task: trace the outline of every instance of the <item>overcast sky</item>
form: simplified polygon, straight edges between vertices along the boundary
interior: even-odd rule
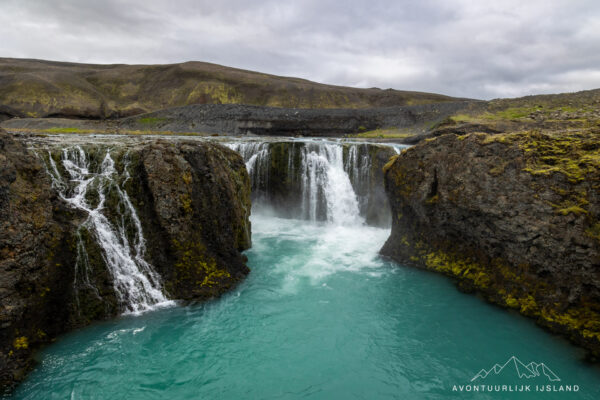
[[[140,0],[0,0],[0,57],[21,57],[93,63],[169,63],[197,60],[280,75],[301,77],[320,82],[359,87],[374,87],[425,91],[475,98],[513,97],[529,94],[575,91],[600,87],[600,0],[413,0],[335,0]]]

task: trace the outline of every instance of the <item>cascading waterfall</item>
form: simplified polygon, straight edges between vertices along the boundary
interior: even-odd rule
[[[263,172],[268,170],[270,161],[269,156],[269,143],[265,142],[237,142],[235,143],[228,143],[227,146],[241,155],[245,162],[246,168],[254,186],[258,186],[268,188],[269,174]]]
[[[52,185],[58,192],[60,197],[72,207],[86,213],[87,217],[81,226],[78,235],[75,287],[82,285],[93,288],[89,281],[89,264],[86,249],[81,237],[81,228],[91,232],[101,250],[104,261],[113,279],[114,286],[120,305],[126,313],[137,313],[149,310],[158,306],[165,306],[171,304],[163,292],[160,277],[144,258],[146,248],[140,220],[123,186],[130,177],[125,163],[122,176],[118,177],[114,162],[108,149],[96,169],[91,167],[89,157],[81,146],[62,149],[61,165],[68,175],[64,178],[51,153],[48,154],[48,171],[52,179]],[[113,222],[107,217],[105,207],[109,192],[118,199],[117,216]],[[122,179],[120,187],[117,177]]]
[[[315,221],[320,220],[340,225],[364,224],[364,211],[368,197],[371,163],[367,149],[368,144],[346,144],[331,142],[316,142],[312,141],[279,143],[251,141],[241,141],[227,144],[230,148],[240,153],[244,159],[252,181],[254,204],[269,203],[269,198],[275,190],[295,190],[300,201],[289,206],[288,214],[293,217]],[[286,145],[287,158],[285,167],[280,161],[273,159],[272,151],[282,151],[273,149],[272,145]],[[287,170],[275,170],[276,177],[271,176],[274,165]],[[279,185],[285,188],[277,187],[274,177],[279,180]],[[363,191],[359,196],[357,190]]]
[[[322,144],[317,146],[308,145],[302,153],[302,210],[304,218],[311,220],[317,220],[317,212],[320,201],[324,202],[327,221],[337,225],[347,225],[360,224],[365,221],[360,215],[357,196],[354,191],[348,175],[344,168],[343,155],[343,147],[336,144]]]

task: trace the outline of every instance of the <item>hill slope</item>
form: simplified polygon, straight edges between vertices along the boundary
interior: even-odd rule
[[[423,104],[456,100],[450,97],[436,94],[390,90],[353,88],[321,84],[302,79],[276,76],[226,67],[214,64],[198,62],[164,65],[100,65],[69,63],[37,60],[0,58],[0,116],[43,117],[114,118],[139,114],[166,108],[194,104],[243,104],[265,106],[301,108],[358,108],[381,107]]]

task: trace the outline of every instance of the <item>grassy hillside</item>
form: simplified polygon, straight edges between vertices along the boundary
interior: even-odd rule
[[[498,133],[531,130],[551,131],[562,130],[574,130],[600,126],[600,89],[579,92],[547,95],[540,95],[509,99],[498,99],[487,102],[471,103],[469,108],[453,115],[434,128],[434,133],[456,132],[465,131],[464,133],[477,132]]]
[[[0,58],[0,116],[45,117],[114,118],[134,115],[171,107],[193,104],[243,104],[282,107],[305,108],[362,108],[409,105],[451,101],[456,99],[446,96],[427,93],[376,89],[360,89],[320,84],[302,79],[276,76],[226,67],[208,63],[194,62],[166,65],[99,65],[68,63],[36,60]]]

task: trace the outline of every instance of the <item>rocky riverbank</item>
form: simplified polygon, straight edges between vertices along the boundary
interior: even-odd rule
[[[565,336],[586,349],[594,359],[600,357],[600,133],[596,127],[547,132],[528,131],[503,134],[472,133],[463,135],[445,134],[405,150],[384,167],[386,188],[392,209],[393,223],[392,234],[380,252],[401,263],[437,271],[453,277],[462,290],[478,292],[490,301],[535,319],[540,325]]]
[[[150,263],[160,276],[164,294],[171,299],[200,300],[217,296],[233,286],[249,272],[241,251],[250,247],[250,182],[242,159],[238,154],[219,144],[148,140],[129,145],[112,144],[109,148],[93,144],[81,145],[91,172],[104,164],[109,152],[115,165],[106,174],[112,184],[99,190],[86,192],[86,201],[96,208],[101,200],[106,223],[121,227],[122,242],[142,250],[144,261]],[[128,299],[117,296],[116,279],[107,268],[109,255],[99,241],[92,225],[88,224],[91,214],[69,206],[57,193],[57,182],[51,178],[52,160],[56,166],[56,174],[68,176],[60,162],[69,143],[60,146],[37,144],[31,149],[29,140],[17,139],[0,130],[0,254],[0,290],[2,295],[0,302],[0,385],[9,387],[20,380],[32,365],[31,354],[42,345],[53,340],[57,335],[95,320],[108,318],[126,310],[125,303]],[[140,248],[134,237],[138,228],[131,213],[126,213],[127,201],[131,203],[141,224],[144,242]]]

